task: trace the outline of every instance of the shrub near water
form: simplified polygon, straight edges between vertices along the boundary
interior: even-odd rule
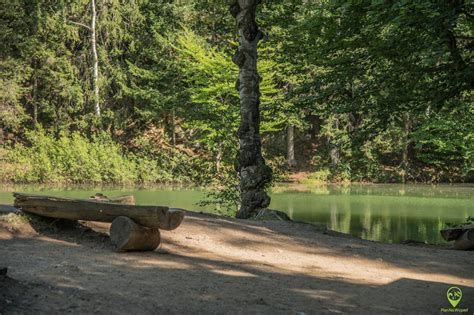
[[[41,131],[27,132],[27,142],[31,145],[17,144],[15,146],[1,149],[0,158],[4,166],[0,170],[0,180],[21,183],[120,183],[124,184],[129,183],[166,182],[174,178],[169,172],[169,168],[164,165],[159,165],[155,159],[130,153],[124,153],[120,145],[114,142],[108,134],[102,133],[89,139],[76,132],[72,133],[62,133],[56,138]]]
[[[16,144],[14,147],[6,149],[4,156],[8,167],[0,172],[1,179],[5,181],[22,182],[50,182],[54,183],[65,182],[85,183],[110,182],[134,182],[136,178],[136,169],[134,161],[122,153],[121,148],[113,142],[111,138],[104,133],[89,140],[78,133],[61,133],[57,139],[41,130],[34,132],[27,132],[27,140],[31,145]]]

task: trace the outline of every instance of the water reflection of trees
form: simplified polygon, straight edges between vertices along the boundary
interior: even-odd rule
[[[271,189],[273,193],[297,192],[310,193],[318,195],[327,195],[331,194],[344,195],[360,195],[383,196],[399,196],[451,198],[474,199],[474,184],[458,184],[454,185],[444,184],[437,185],[417,184],[408,185],[394,184],[362,184],[340,185],[326,185],[310,186],[298,184],[290,185],[278,185]]]
[[[292,216],[298,220],[319,223],[326,223],[327,228],[349,234],[366,239],[395,243],[411,240],[426,242],[433,244],[443,243],[439,230],[443,228],[446,222],[460,222],[472,212],[469,201],[438,198],[379,196],[349,195],[330,195],[313,197],[309,195],[301,200],[291,200]],[[307,212],[300,210],[306,208]]]

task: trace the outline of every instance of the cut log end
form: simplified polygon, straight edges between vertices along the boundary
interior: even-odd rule
[[[124,216],[119,216],[113,220],[110,230],[110,239],[116,251],[154,251],[159,245],[161,240],[159,228],[149,228],[139,225],[129,218]]]
[[[183,221],[185,216],[185,212],[183,209],[173,208],[169,208],[168,213],[168,219],[170,230],[173,229],[177,228],[182,222]]]

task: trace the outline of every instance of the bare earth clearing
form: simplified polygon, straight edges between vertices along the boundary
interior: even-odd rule
[[[82,227],[58,231],[44,230],[24,222],[15,223],[0,221],[0,267],[8,267],[8,277],[0,276],[0,313],[110,313],[115,314],[168,313],[235,313],[296,314],[347,313],[370,314],[435,314],[450,306],[446,298],[446,290],[454,284],[463,290],[463,298],[458,307],[469,308],[469,315],[474,313],[474,273],[473,252],[463,252],[434,247],[383,244],[347,237],[324,234],[311,225],[276,221],[246,221],[199,214],[188,214],[180,228],[173,231],[162,231],[162,245],[157,251],[145,253],[113,253],[107,234],[109,224],[89,223],[93,230]]]

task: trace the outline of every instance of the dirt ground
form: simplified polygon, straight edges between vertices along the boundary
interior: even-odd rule
[[[0,276],[0,314],[43,313],[53,314],[76,313],[137,314],[383,314],[438,314],[441,308],[450,308],[445,292],[452,285],[462,288],[463,298],[457,308],[469,308],[468,314],[474,314],[474,252],[461,252],[438,247],[385,244],[338,235],[328,235],[310,225],[290,222],[272,221],[248,221],[196,214],[188,214],[181,227],[174,231],[162,231],[162,246],[154,252],[138,253],[113,253],[107,234],[108,224],[88,223],[91,228],[44,229],[31,224],[0,221],[0,267],[8,267],[8,277]]]

